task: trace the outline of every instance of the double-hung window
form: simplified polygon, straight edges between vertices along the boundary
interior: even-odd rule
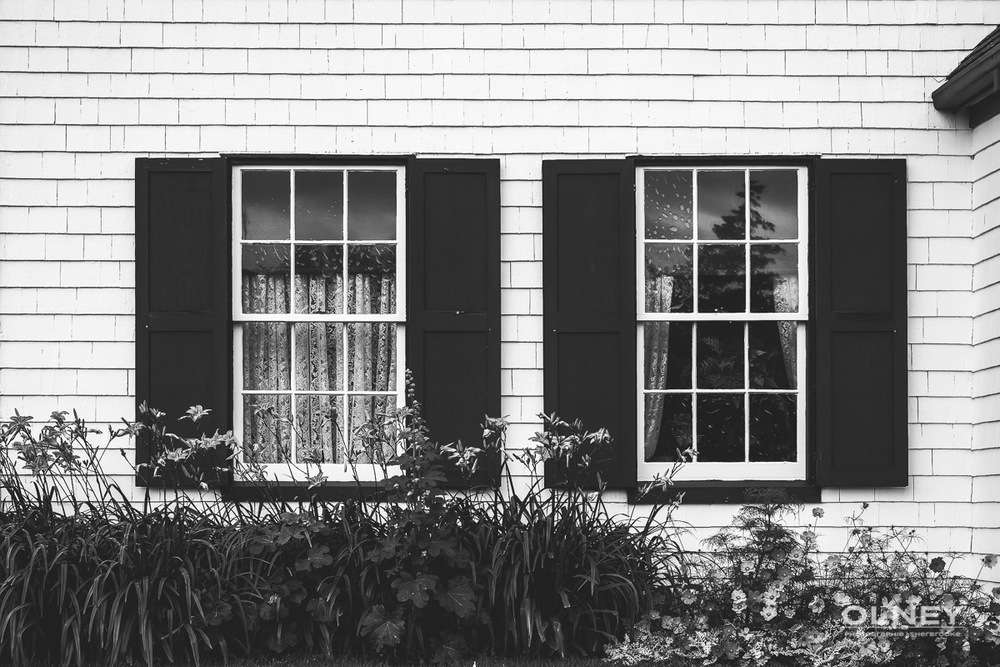
[[[233,168],[233,194],[233,270],[234,410],[235,434],[245,457],[252,456],[279,479],[311,465],[320,465],[329,478],[373,475],[395,453],[360,450],[356,434],[366,422],[392,412],[402,402],[405,307],[405,172],[403,167],[242,166]]]
[[[684,455],[676,482],[704,501],[742,501],[745,487],[780,485],[814,499],[820,487],[902,486],[907,484],[906,289],[906,162],[899,159],[829,159],[821,157],[698,157],[551,160],[543,162],[544,362],[544,411],[609,431],[614,445],[595,462],[596,482],[631,490],[667,471]]]
[[[768,480],[805,479],[806,321],[808,317],[808,175],[805,167],[697,167],[639,167],[636,175],[637,395],[641,397],[637,429],[641,439],[638,464],[640,478],[664,472],[684,453],[688,462],[677,479]]]
[[[422,158],[412,156],[232,155],[206,158],[138,158],[136,164],[136,399],[167,413],[172,431],[187,436],[195,431],[190,421],[175,421],[192,404],[212,409],[198,427],[235,433],[244,461],[250,453],[288,498],[307,499],[315,491],[302,482],[320,466],[328,481],[323,493],[355,493],[352,467],[362,479],[376,477],[392,452],[376,449],[356,432],[367,420],[403,405],[405,372],[412,371],[412,391],[437,442],[481,443],[483,414],[500,415],[500,167],[498,159]],[[257,498],[258,484],[227,475],[227,452],[214,452],[197,463],[205,481],[223,485],[238,498]],[[193,480],[158,477],[141,467],[138,483],[183,487]],[[483,467],[473,484],[495,483],[496,465]],[[135,457],[139,465],[153,459],[147,442],[139,440]],[[462,477],[450,474],[449,483],[464,484]]]

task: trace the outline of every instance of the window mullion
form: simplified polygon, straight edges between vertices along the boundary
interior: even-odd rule
[[[692,170],[692,228],[692,314],[699,313],[700,309],[699,296],[699,238],[698,199],[699,195],[698,178],[699,170]]]
[[[744,200],[745,218],[744,241],[744,268],[745,312],[750,313],[751,273],[750,230],[751,215],[750,188],[749,169],[744,171],[744,189],[745,195]]]
[[[691,446],[694,451],[694,460],[697,461],[698,441],[697,433],[698,419],[697,400],[698,402],[697,367],[697,355],[698,331],[699,324],[695,321],[692,325],[691,374],[692,400],[692,421]]]
[[[288,330],[290,348],[289,372],[290,376],[289,419],[291,424],[289,462],[294,463],[297,459],[297,437],[298,425],[296,405],[296,375],[295,371],[296,357],[296,348],[295,325],[290,323]],[[289,236],[290,242],[290,262],[289,313],[295,313],[296,281],[296,231],[295,216],[296,210],[295,169],[289,170],[290,184],[289,218],[290,224]]]
[[[750,383],[749,376],[750,372],[749,363],[749,323],[745,321],[743,325],[744,333],[744,344],[743,348],[744,368],[744,392],[743,396],[744,402],[744,461],[749,463],[750,459]]]

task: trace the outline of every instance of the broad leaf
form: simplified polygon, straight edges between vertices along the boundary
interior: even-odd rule
[[[314,545],[308,549],[304,557],[297,560],[295,564],[296,570],[303,571],[307,571],[311,569],[319,569],[333,563],[333,557],[329,554],[330,548],[325,545]]]
[[[378,652],[383,652],[387,648],[398,645],[401,639],[405,625],[399,610],[391,617],[387,613],[384,605],[374,605],[363,618],[361,624],[361,635],[370,639]]]
[[[435,598],[444,610],[453,612],[461,619],[467,618],[475,612],[477,596],[468,577],[462,576],[457,576],[448,580],[447,589],[440,591]]]
[[[397,599],[401,602],[409,602],[418,608],[426,607],[430,599],[430,595],[436,587],[438,582],[438,576],[419,573],[416,577],[408,573],[403,573],[390,584],[397,592]]]

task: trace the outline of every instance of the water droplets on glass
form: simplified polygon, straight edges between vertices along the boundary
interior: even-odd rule
[[[644,197],[645,239],[658,240],[691,239],[693,234],[693,215],[692,210],[693,188],[693,180],[691,171],[669,170],[645,171],[644,182]]]

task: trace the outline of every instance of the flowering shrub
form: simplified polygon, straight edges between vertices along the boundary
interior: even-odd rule
[[[147,485],[180,488],[196,487],[206,491],[210,485],[217,486],[225,481],[230,470],[231,453],[235,450],[235,441],[231,432],[206,434],[200,428],[200,422],[212,411],[200,405],[191,406],[177,421],[182,428],[190,434],[186,437],[169,429],[167,425],[167,415],[143,402],[139,407],[139,419],[134,422],[124,421],[123,428],[111,429],[111,438],[132,437],[143,443],[143,449],[148,453],[149,461],[137,464],[136,471],[146,479]]]
[[[979,581],[949,574],[950,563],[940,556],[932,559],[915,550],[916,532],[896,529],[878,530],[864,525],[860,512],[850,517],[851,535],[842,553],[823,557],[816,549],[816,524],[823,515],[822,509],[813,509],[814,527],[800,531],[789,528],[785,521],[799,509],[773,496],[742,507],[731,526],[707,540],[712,550],[689,561],[685,581],[674,589],[661,592],[655,610],[638,627],[630,641],[608,651],[609,659],[619,664],[821,665],[854,666],[894,664],[919,665],[996,665],[1000,659],[1000,588],[984,591]],[[984,557],[982,567],[994,567],[995,556]]]
[[[537,473],[527,493],[516,493],[505,461],[507,493],[490,488],[457,495],[445,489],[447,465],[471,475],[482,457],[505,452],[505,421],[486,419],[482,447],[433,443],[416,405],[376,417],[351,437],[367,458],[399,472],[349,501],[285,503],[276,496],[252,506],[229,502],[209,489],[236,468],[243,477],[266,482],[266,470],[259,462],[236,460],[237,447],[231,433],[205,433],[206,409],[195,405],[177,422],[144,405],[137,421],[110,428],[109,446],[94,446],[88,438],[98,433],[78,417],[56,412],[43,424],[20,414],[0,426],[0,489],[0,662],[21,667],[45,662],[70,666],[200,661],[204,658],[291,651],[440,662],[483,653],[523,656],[596,654],[609,641],[619,640],[652,608],[653,592],[676,566],[678,547],[654,520],[637,521],[608,514],[599,491],[585,490],[572,481],[558,491],[543,490]],[[554,459],[574,470],[586,469],[588,455],[610,444],[609,434],[547,417],[546,427],[518,457],[528,464]],[[178,492],[153,503],[148,485],[142,502],[135,502],[101,469],[101,460],[118,438],[144,438],[151,458],[135,468],[151,482],[192,487],[192,494]],[[310,490],[327,483],[316,466],[307,469]]]

